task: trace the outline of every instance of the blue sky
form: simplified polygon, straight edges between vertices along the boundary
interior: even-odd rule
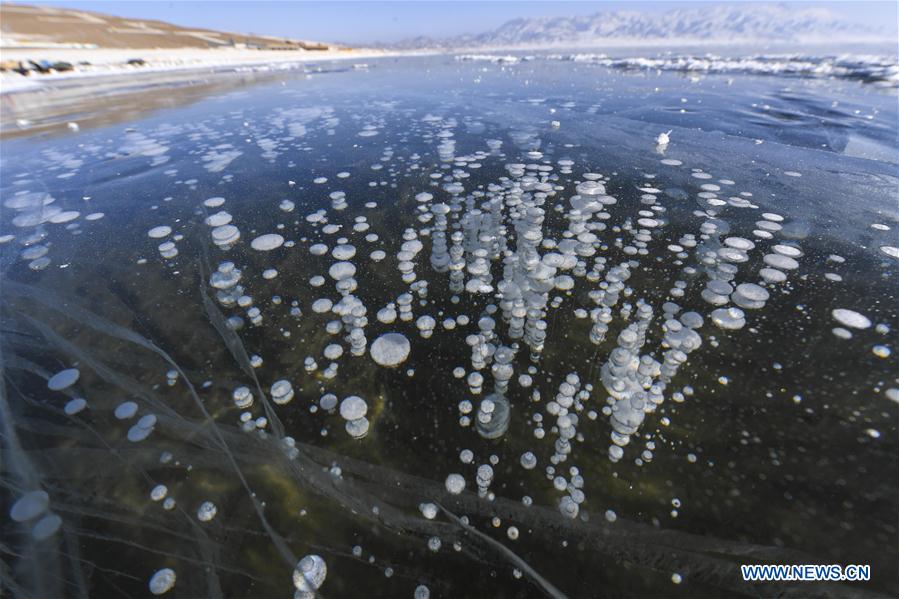
[[[705,2],[544,1],[463,1],[428,0],[410,1],[278,1],[112,0],[60,1],[24,0],[24,2],[95,11],[133,18],[158,19],[184,26],[203,27],[228,31],[360,44],[377,41],[390,42],[419,35],[437,37],[480,32],[496,27],[508,20],[521,17],[589,15],[604,10],[634,10],[660,12],[673,8],[702,6]],[[895,1],[871,2],[809,2],[787,3],[798,6],[815,7],[826,6],[848,19],[873,24],[896,21],[897,10]]]

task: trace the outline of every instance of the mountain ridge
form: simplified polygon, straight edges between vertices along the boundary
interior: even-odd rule
[[[437,39],[421,36],[386,45],[394,49],[513,48],[601,46],[605,44],[678,42],[683,43],[788,42],[794,43],[879,41],[890,37],[886,29],[880,30],[842,19],[826,7],[793,8],[782,4],[744,5],[718,4],[700,8],[676,8],[660,13],[649,13],[632,10],[603,11],[588,16],[515,18],[485,32]]]

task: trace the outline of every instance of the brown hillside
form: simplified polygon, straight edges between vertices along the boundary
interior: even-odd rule
[[[104,48],[203,48],[226,47],[234,45],[273,50],[327,49],[330,45],[322,43],[225,32],[199,28],[186,28],[156,20],[129,19],[93,12],[28,5],[2,3],[0,7],[0,35],[7,46],[24,44],[33,47],[44,45],[53,46],[60,44],[89,44]]]

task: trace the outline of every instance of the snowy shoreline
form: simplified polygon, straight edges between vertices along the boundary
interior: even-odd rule
[[[278,51],[233,49],[198,50],[194,49],[72,49],[47,48],[43,49],[3,49],[3,62],[30,61],[65,62],[72,64],[75,70],[26,76],[15,72],[0,72],[0,94],[4,95],[26,91],[36,91],[62,82],[90,84],[98,78],[113,76],[189,72],[206,69],[221,71],[268,70],[287,70],[313,62],[342,60],[361,60],[392,56],[400,53],[377,50]],[[145,61],[143,65],[130,65],[126,62],[133,59]]]

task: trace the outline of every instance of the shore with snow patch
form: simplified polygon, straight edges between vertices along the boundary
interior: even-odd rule
[[[144,74],[168,72],[172,73],[211,69],[218,71],[238,70],[286,70],[295,65],[303,65],[311,62],[341,60],[362,60],[393,55],[394,53],[378,50],[355,49],[291,51],[261,50],[231,48],[211,49],[102,49],[80,48],[3,48],[3,62],[26,62],[70,63],[74,70],[24,75],[10,71],[0,73],[0,94],[39,90],[63,82],[69,84],[82,82],[90,86],[96,77],[132,75],[139,77]],[[133,60],[140,60],[144,64],[127,64]]]

